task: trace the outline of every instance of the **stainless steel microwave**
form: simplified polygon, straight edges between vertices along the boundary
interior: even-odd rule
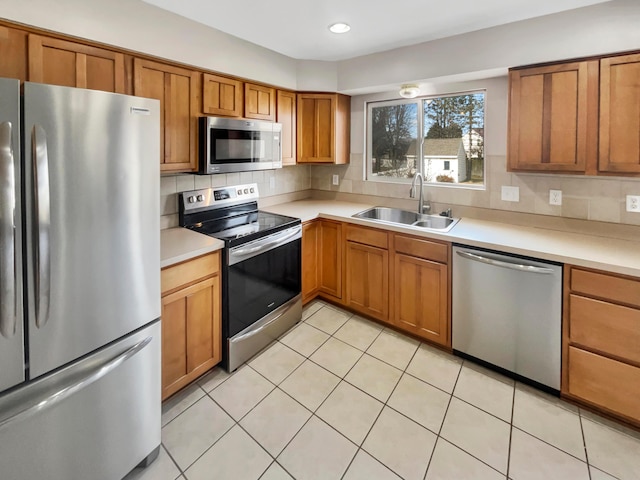
[[[213,174],[282,168],[282,160],[281,137],[282,125],[278,123],[255,120],[237,119],[214,117],[201,117],[199,121],[200,155],[200,163],[199,174]]]

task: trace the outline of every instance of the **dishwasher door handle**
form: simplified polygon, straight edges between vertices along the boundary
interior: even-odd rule
[[[462,250],[458,250],[456,253],[463,258],[483,263],[494,266],[525,272],[540,274],[553,274],[554,270],[550,268],[540,267],[517,263],[512,263],[485,257],[477,254]]]

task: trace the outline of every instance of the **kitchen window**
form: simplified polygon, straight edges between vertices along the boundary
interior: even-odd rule
[[[367,180],[389,182],[410,182],[417,172],[422,174],[426,183],[474,188],[483,187],[485,174],[484,146],[485,90],[440,96],[367,103]]]

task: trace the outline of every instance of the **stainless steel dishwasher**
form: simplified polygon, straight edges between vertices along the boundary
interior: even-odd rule
[[[512,373],[517,378],[524,379],[557,392],[560,388],[561,366],[561,316],[562,294],[562,266],[534,259],[497,253],[461,245],[453,247],[452,340],[454,351],[464,357],[470,357]]]

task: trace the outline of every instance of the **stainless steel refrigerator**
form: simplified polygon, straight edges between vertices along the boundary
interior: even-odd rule
[[[159,165],[160,123],[159,101],[102,92],[25,82],[21,98],[19,81],[0,78],[0,476],[3,480],[62,479],[118,480],[137,465],[154,459],[160,444],[160,364]]]

